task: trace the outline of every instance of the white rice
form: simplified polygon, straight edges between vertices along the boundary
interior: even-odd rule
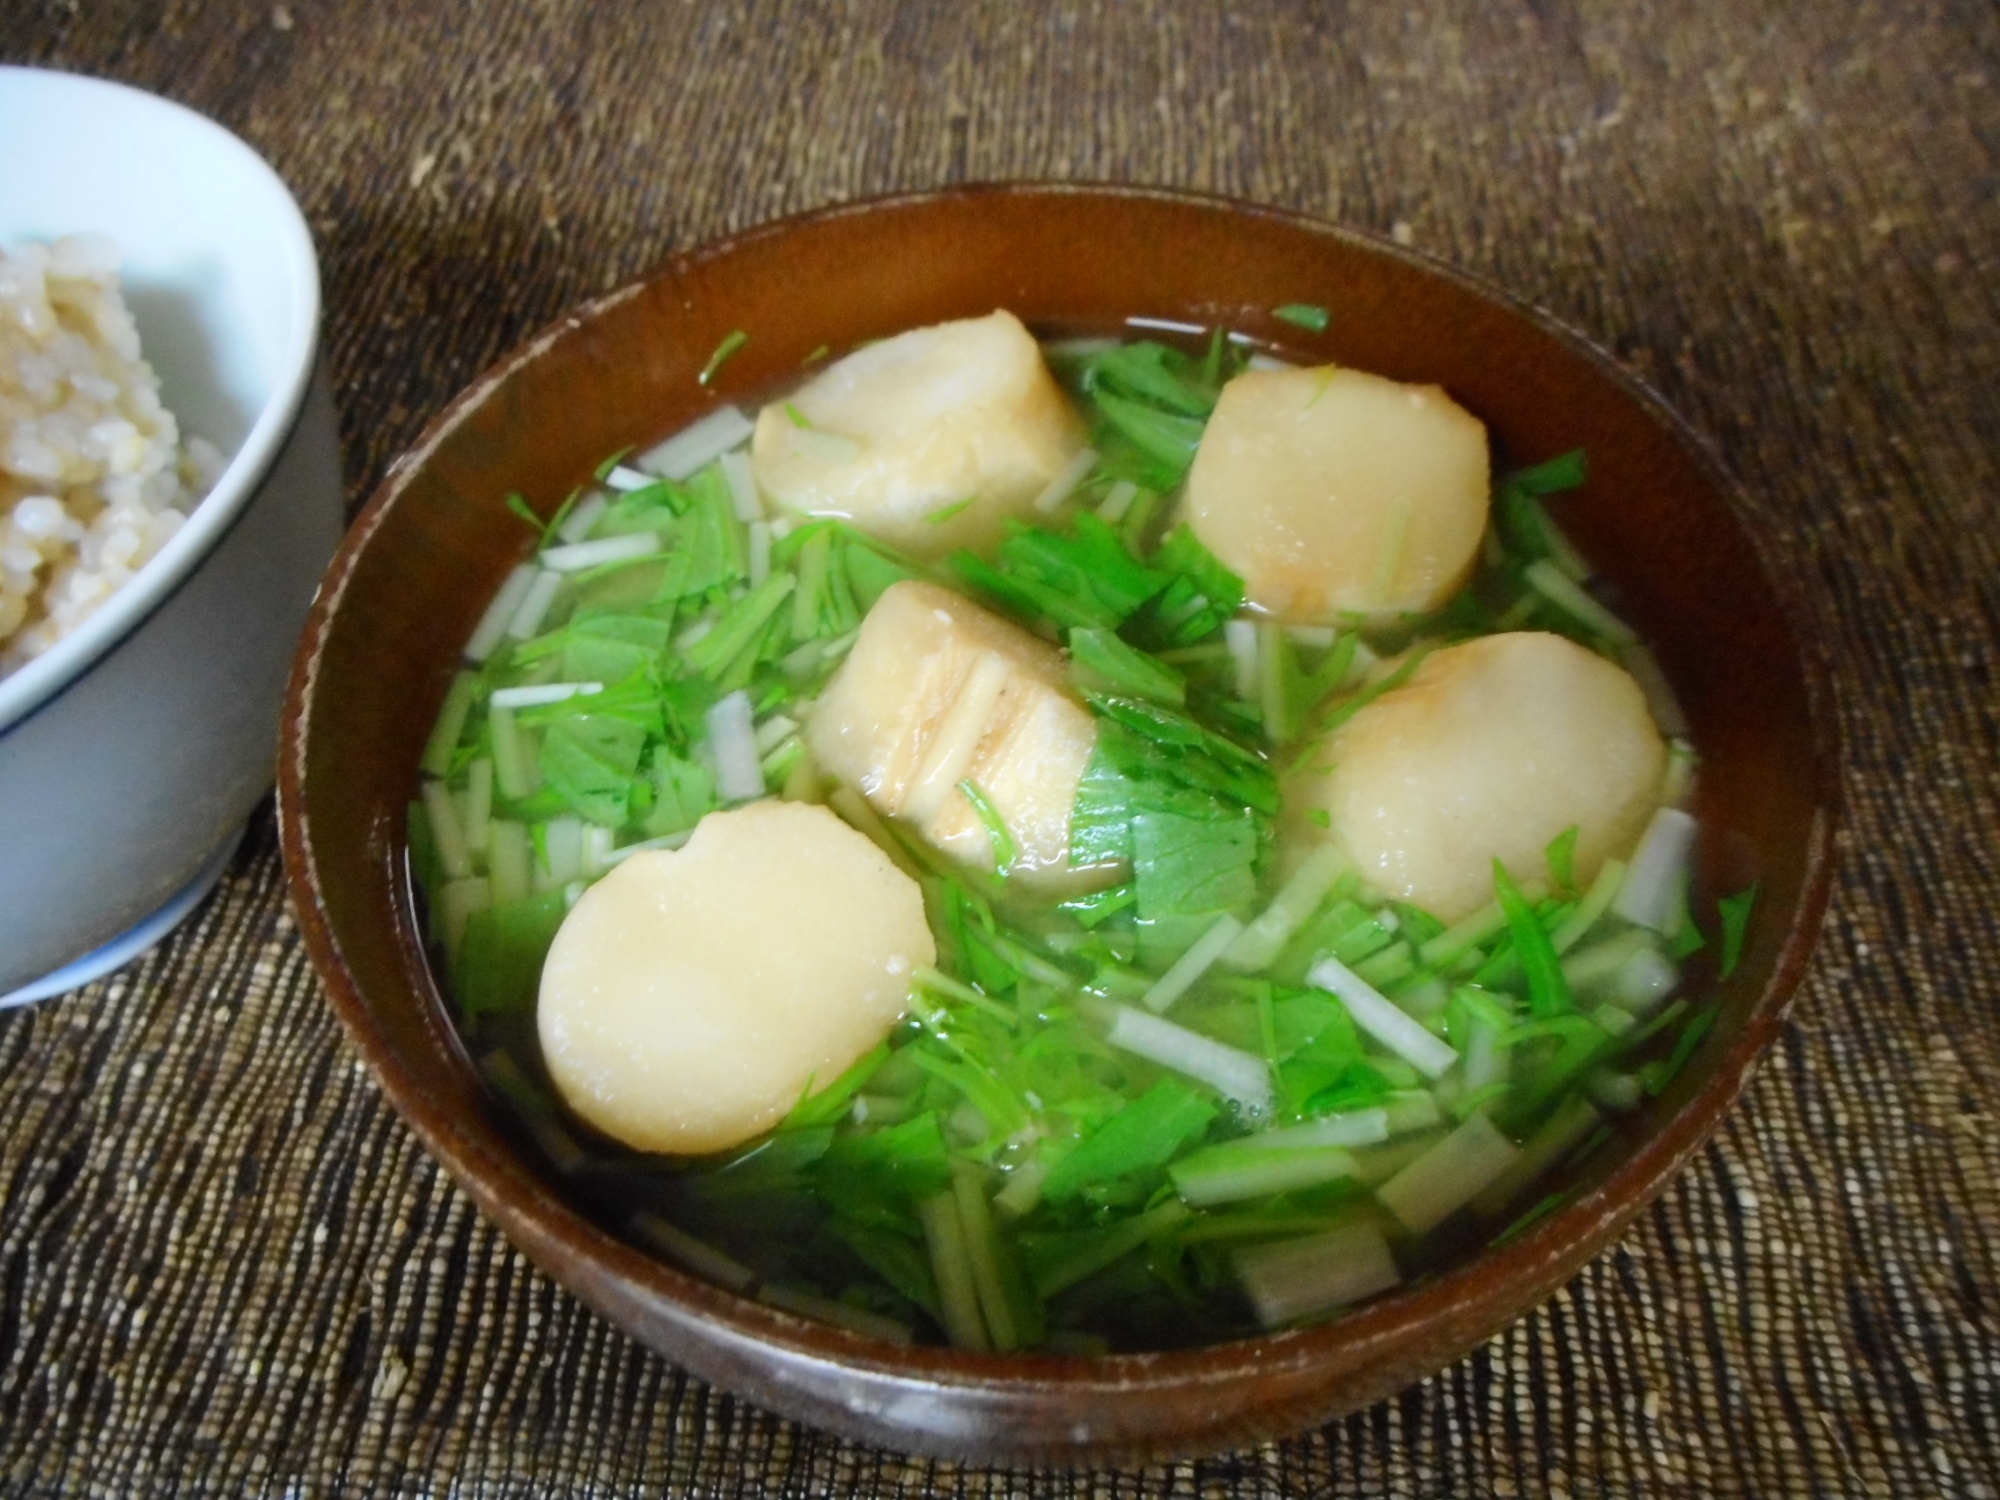
[[[181,443],[175,417],[160,404],[157,378],[142,358],[137,331],[119,290],[117,247],[102,235],[72,235],[48,245],[29,243],[12,256],[0,249],[0,677],[33,659],[82,624],[164,546],[225,467],[223,454],[199,437]]]

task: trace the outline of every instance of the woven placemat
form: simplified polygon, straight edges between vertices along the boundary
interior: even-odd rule
[[[1833,916],[1783,1040],[1715,1142],[1622,1242],[1534,1315],[1403,1397],[1293,1442],[1150,1471],[1034,1475],[974,1470],[852,1447],[710,1390],[601,1323],[517,1256],[417,1147],[345,1047],[287,915],[272,819],[260,814],[219,892],[174,939],[106,982],[0,1021],[0,1488],[8,1493],[1337,1496],[2000,1496],[2000,853],[2000,499],[1997,302],[2000,13],[1981,3],[1428,3],[1421,6],[1077,4],[376,3],[372,0],[0,0],[0,58],[115,76],[190,103],[248,137],[294,185],[322,247],[331,364],[355,503],[429,416],[489,361],[567,305],[697,241],[789,211],[886,190],[999,177],[1101,178],[1221,190],[1389,233],[1496,279],[1598,337],[1710,435],[1748,488],[1771,568],[1802,584],[1840,688],[1849,817]]]

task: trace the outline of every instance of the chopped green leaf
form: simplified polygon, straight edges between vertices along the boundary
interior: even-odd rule
[[[1684,874],[1674,908],[1674,930],[1668,940],[1668,952],[1677,962],[1706,947],[1706,939],[1693,916],[1692,901],[1693,873],[1690,869]]]
[[[936,1113],[928,1111],[904,1123],[874,1132],[838,1132],[823,1155],[813,1164],[810,1174],[815,1193],[844,1216],[863,1225],[897,1224],[907,1221],[915,1201],[943,1190],[950,1180],[949,1160]]]
[[[1493,1242],[1496,1246],[1508,1243],[1562,1206],[1572,1195],[1566,1190],[1550,1193],[1520,1215],[1496,1236]]]
[[[1578,825],[1573,824],[1548,844],[1545,853],[1552,880],[1557,890],[1573,892],[1578,890],[1574,863],[1575,849],[1580,830]]]
[[[938,1291],[925,1245],[893,1229],[858,1224],[837,1218],[828,1225],[829,1231],[898,1293],[935,1318],[940,1316]]]
[[[783,411],[795,427],[803,430],[812,428],[812,424],[799,409],[796,405],[788,401],[783,404]]]
[[[749,337],[742,329],[736,329],[727,334],[715,348],[698,377],[698,384],[704,387],[708,386],[726,361],[747,343]]]
[[[1505,482],[1519,487],[1527,493],[1538,496],[1578,488],[1586,481],[1587,465],[1585,451],[1579,447],[1542,463],[1510,474]]]
[[[506,497],[505,504],[507,509],[531,528],[539,535],[544,532],[544,521],[528,504],[519,493],[511,493]]]
[[[730,608],[709,632],[683,653],[688,664],[705,676],[716,679],[724,667],[731,663],[763,628],[796,586],[796,577],[788,572],[774,572]]]
[[[1275,308],[1272,315],[1280,320],[1315,333],[1322,333],[1327,329],[1330,320],[1328,310],[1318,305],[1298,303],[1289,303]]]
[[[1140,812],[1132,819],[1133,861],[1139,915],[1148,919],[1188,916],[1238,909],[1255,898],[1254,864],[1259,845],[1258,828],[1248,815],[1191,817],[1169,812]]]
[[[1429,645],[1421,644],[1412,648],[1394,670],[1350,695],[1319,719],[1304,743],[1304,747],[1290,767],[1294,770],[1303,767],[1317,752],[1319,745],[1365,706],[1409,680],[1431,649]]]
[[[824,1089],[814,1093],[811,1080],[779,1128],[837,1123],[848,1111],[852,1099],[890,1056],[890,1046],[884,1042],[867,1052]]]
[[[1120,1110],[1052,1168],[1043,1182],[1042,1198],[1057,1203],[1073,1198],[1086,1189],[1161,1170],[1185,1145],[1200,1138],[1217,1115],[1217,1107],[1184,1082],[1165,1077]]]
[[[1084,388],[1102,403],[1103,396],[1111,391],[1186,417],[1205,418],[1217,401],[1218,389],[1204,377],[1203,368],[1183,353],[1153,341],[1141,341],[1107,350],[1091,358],[1084,373]]]
[[[973,780],[965,779],[957,787],[974,809],[989,837],[997,869],[1004,877],[1019,857],[1019,847],[999,811]]]
[[[757,1199],[797,1190],[802,1180],[831,1147],[836,1131],[830,1124],[778,1130],[710,1169],[689,1175],[683,1182],[697,1202],[714,1203],[746,1198]]]
[[[1638,1071],[1642,1083],[1650,1095],[1658,1096],[1686,1064],[1701,1040],[1712,1026],[1718,1013],[1717,1007],[1711,1004],[1689,1017],[1677,1038],[1671,1054],[1666,1058],[1643,1065]]]
[[[1749,922],[1759,891],[1760,883],[1753,883],[1750,887],[1734,895],[1722,898],[1718,903],[1722,933],[1722,953],[1719,976],[1726,978],[1732,974],[1740,961]]]
[[[551,723],[544,736],[538,761],[543,784],[582,818],[614,830],[628,822],[637,764],[647,736],[644,729],[626,720],[594,714],[579,714]]]
[[[691,829],[704,816],[719,806],[713,773],[701,762],[680,758],[662,749],[655,752],[653,767],[654,801],[645,825],[648,836],[658,837]]]
[[[1528,983],[1530,1011],[1537,1019],[1555,1016],[1575,1010],[1569,984],[1546,928],[1498,859],[1494,863],[1496,893]]]
[[[1242,580],[1213,556],[1185,523],[1168,535],[1151,559],[1153,568],[1170,575],[1170,580],[1139,625],[1140,637],[1163,647],[1189,646],[1214,634],[1244,605],[1245,589]]]
[[[543,960],[568,909],[563,892],[558,890],[473,913],[467,923],[452,977],[461,1009],[468,1018],[531,1011],[535,1002]]]
[[[928,513],[924,518],[928,524],[940,525],[965,511],[975,502],[977,496],[968,496],[960,500],[946,504]]]
[[[1166,757],[1172,775],[1186,784],[1207,790],[1274,817],[1280,805],[1276,783],[1268,765],[1258,755],[1179,712],[1145,700],[1093,693],[1088,700],[1095,713],[1148,742]]]
[[[1113,630],[1079,627],[1070,631],[1071,679],[1081,691],[1126,694],[1179,707],[1185,703],[1185,677],[1166,663],[1125,643]]]
[[[1115,430],[1156,463],[1168,477],[1168,488],[1183,476],[1192,463],[1205,424],[1197,418],[1165,412],[1149,404],[1129,400],[1106,391],[1096,395],[1097,406]]]
[[[1061,903],[1061,909],[1072,916],[1087,929],[1096,927],[1117,913],[1131,908],[1136,902],[1136,888],[1128,882],[1092,894]]]
[[[616,451],[600,462],[593,471],[593,477],[600,482],[605,480],[616,469],[621,465],[624,458],[632,451],[628,447]]]
[[[966,551],[954,555],[953,564],[966,579],[1031,618],[1046,616],[1062,626],[1114,629],[1168,584],[1168,577],[1137,561],[1126,549],[1117,532],[1089,512],[1077,515],[1072,536],[1011,522],[994,566]]]

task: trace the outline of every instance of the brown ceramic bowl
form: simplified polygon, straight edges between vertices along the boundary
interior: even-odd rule
[[[1414,252],[1300,217],[1208,199],[1130,189],[1006,186],[948,191],[808,214],[677,257],[642,282],[581,307],[481,377],[389,472],[333,564],[298,655],[284,730],[280,799],[292,885],[309,947],[342,1019],[394,1105],[486,1213],[537,1263],[612,1321],[692,1372],[785,1414],[868,1441],[941,1455],[1054,1463],[1199,1452],[1285,1435],[1379,1399],[1459,1358],[1533,1307],[1615,1239],[1712,1132],[1772,1038],[1805,966],[1827,902],[1836,793],[1832,721],[1825,686],[1737,517],[1734,485],[1690,430],[1600,351],[1538,312]],[[1760,916],[1713,1031],[1677,1080],[1580,1171],[1577,1196],[1525,1234],[1319,1327],[1189,1351],[1108,1357],[990,1356],[889,1345],[736,1297],[644,1254],[584,1217],[555,1173],[519,1146],[461,1050],[425,956],[406,869],[403,827],[421,750],[466,635],[529,536],[502,506],[511,490],[547,511],[609,452],[661,437],[717,404],[785,381],[811,352],[999,307],[1048,327],[1111,326],[1130,316],[1226,326],[1308,355],[1448,387],[1520,462],[1586,445],[1591,480],[1558,508],[1563,523],[1611,582],[1677,685],[1704,757],[1700,812],[1707,875],[1724,889],[1761,879]],[[1333,310],[1322,336],[1274,320],[1269,309],[1303,301]],[[696,381],[712,350],[737,327],[750,335],[710,389]]]

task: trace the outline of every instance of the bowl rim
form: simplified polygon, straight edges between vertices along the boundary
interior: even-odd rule
[[[215,120],[172,99],[118,81],[48,68],[0,66],[0,89],[37,89],[47,98],[87,112],[112,99],[156,114],[164,128],[190,133],[237,163],[264,193],[290,283],[294,315],[284,350],[280,377],[213,486],[163,548],[89,618],[47,650],[0,679],[0,737],[52,703],[168,601],[232,527],[273,466],[303,407],[318,353],[322,295],[319,260],[306,219],[288,185],[254,147]]]
[[[814,208],[734,232],[665,257],[625,284],[575,305],[501,357],[439,411],[371,493],[330,568],[298,648],[282,731],[279,796],[282,843],[300,928],[336,1013],[398,1112],[486,1215],[545,1271],[625,1332],[633,1300],[612,1294],[619,1280],[638,1283],[654,1321],[701,1323],[709,1339],[739,1347],[775,1345],[797,1360],[878,1376],[915,1397],[940,1390],[1004,1395],[1034,1386],[1079,1394],[1133,1387],[1195,1389],[1242,1375],[1320,1369],[1331,1351],[1344,1350],[1350,1379],[1366,1384],[1371,1350],[1391,1350],[1433,1316],[1440,1291],[1469,1307],[1495,1301],[1487,1282],[1517,1289],[1502,1299],[1532,1309],[1599,1254],[1650,1205],[1718,1128],[1768,1050],[1796,996],[1828,910],[1842,807],[1838,722],[1831,670],[1809,631],[1802,584],[1770,563],[1771,544],[1744,520],[1754,511],[1711,444],[1645,382],[1586,336],[1540,307],[1431,253],[1305,213],[1213,194],[1109,182],[997,181],[896,193]],[[1801,673],[1813,765],[1804,769],[1815,809],[1803,856],[1798,907],[1763,988],[1747,1002],[1745,1022],[1707,1079],[1600,1181],[1505,1244],[1489,1246],[1325,1323],[1182,1349],[1101,1355],[981,1354],[934,1346],[900,1347],[725,1291],[610,1233],[561,1196],[517,1149],[502,1157],[469,1137],[400,1064],[390,1043],[376,1034],[324,900],[305,805],[307,731],[322,648],[361,555],[423,463],[472,409],[555,342],[606,315],[656,282],[683,275],[761,240],[843,218],[996,195],[1024,199],[1074,197],[1161,202],[1283,226],[1417,268],[1527,321],[1591,366],[1672,435],[1741,527]],[[1075,1454],[1143,1456],[1214,1451],[1219,1435],[1191,1434],[1184,1445],[1159,1433],[1079,1439]],[[1296,1395],[1286,1416],[1229,1415],[1228,1434],[1276,1437],[1301,1429]],[[408,912],[397,911],[403,955],[441,1003]],[[909,1432],[905,1447],[945,1455],[991,1451],[990,1446]],[[557,1250],[588,1246],[593,1268],[565,1265]],[[1021,1450],[1033,1461],[1063,1461],[1064,1449]],[[726,1386],[729,1379],[677,1354],[676,1360]],[[1471,1348],[1456,1346],[1433,1367],[1462,1358]],[[876,1441],[897,1441],[856,1417]]]

